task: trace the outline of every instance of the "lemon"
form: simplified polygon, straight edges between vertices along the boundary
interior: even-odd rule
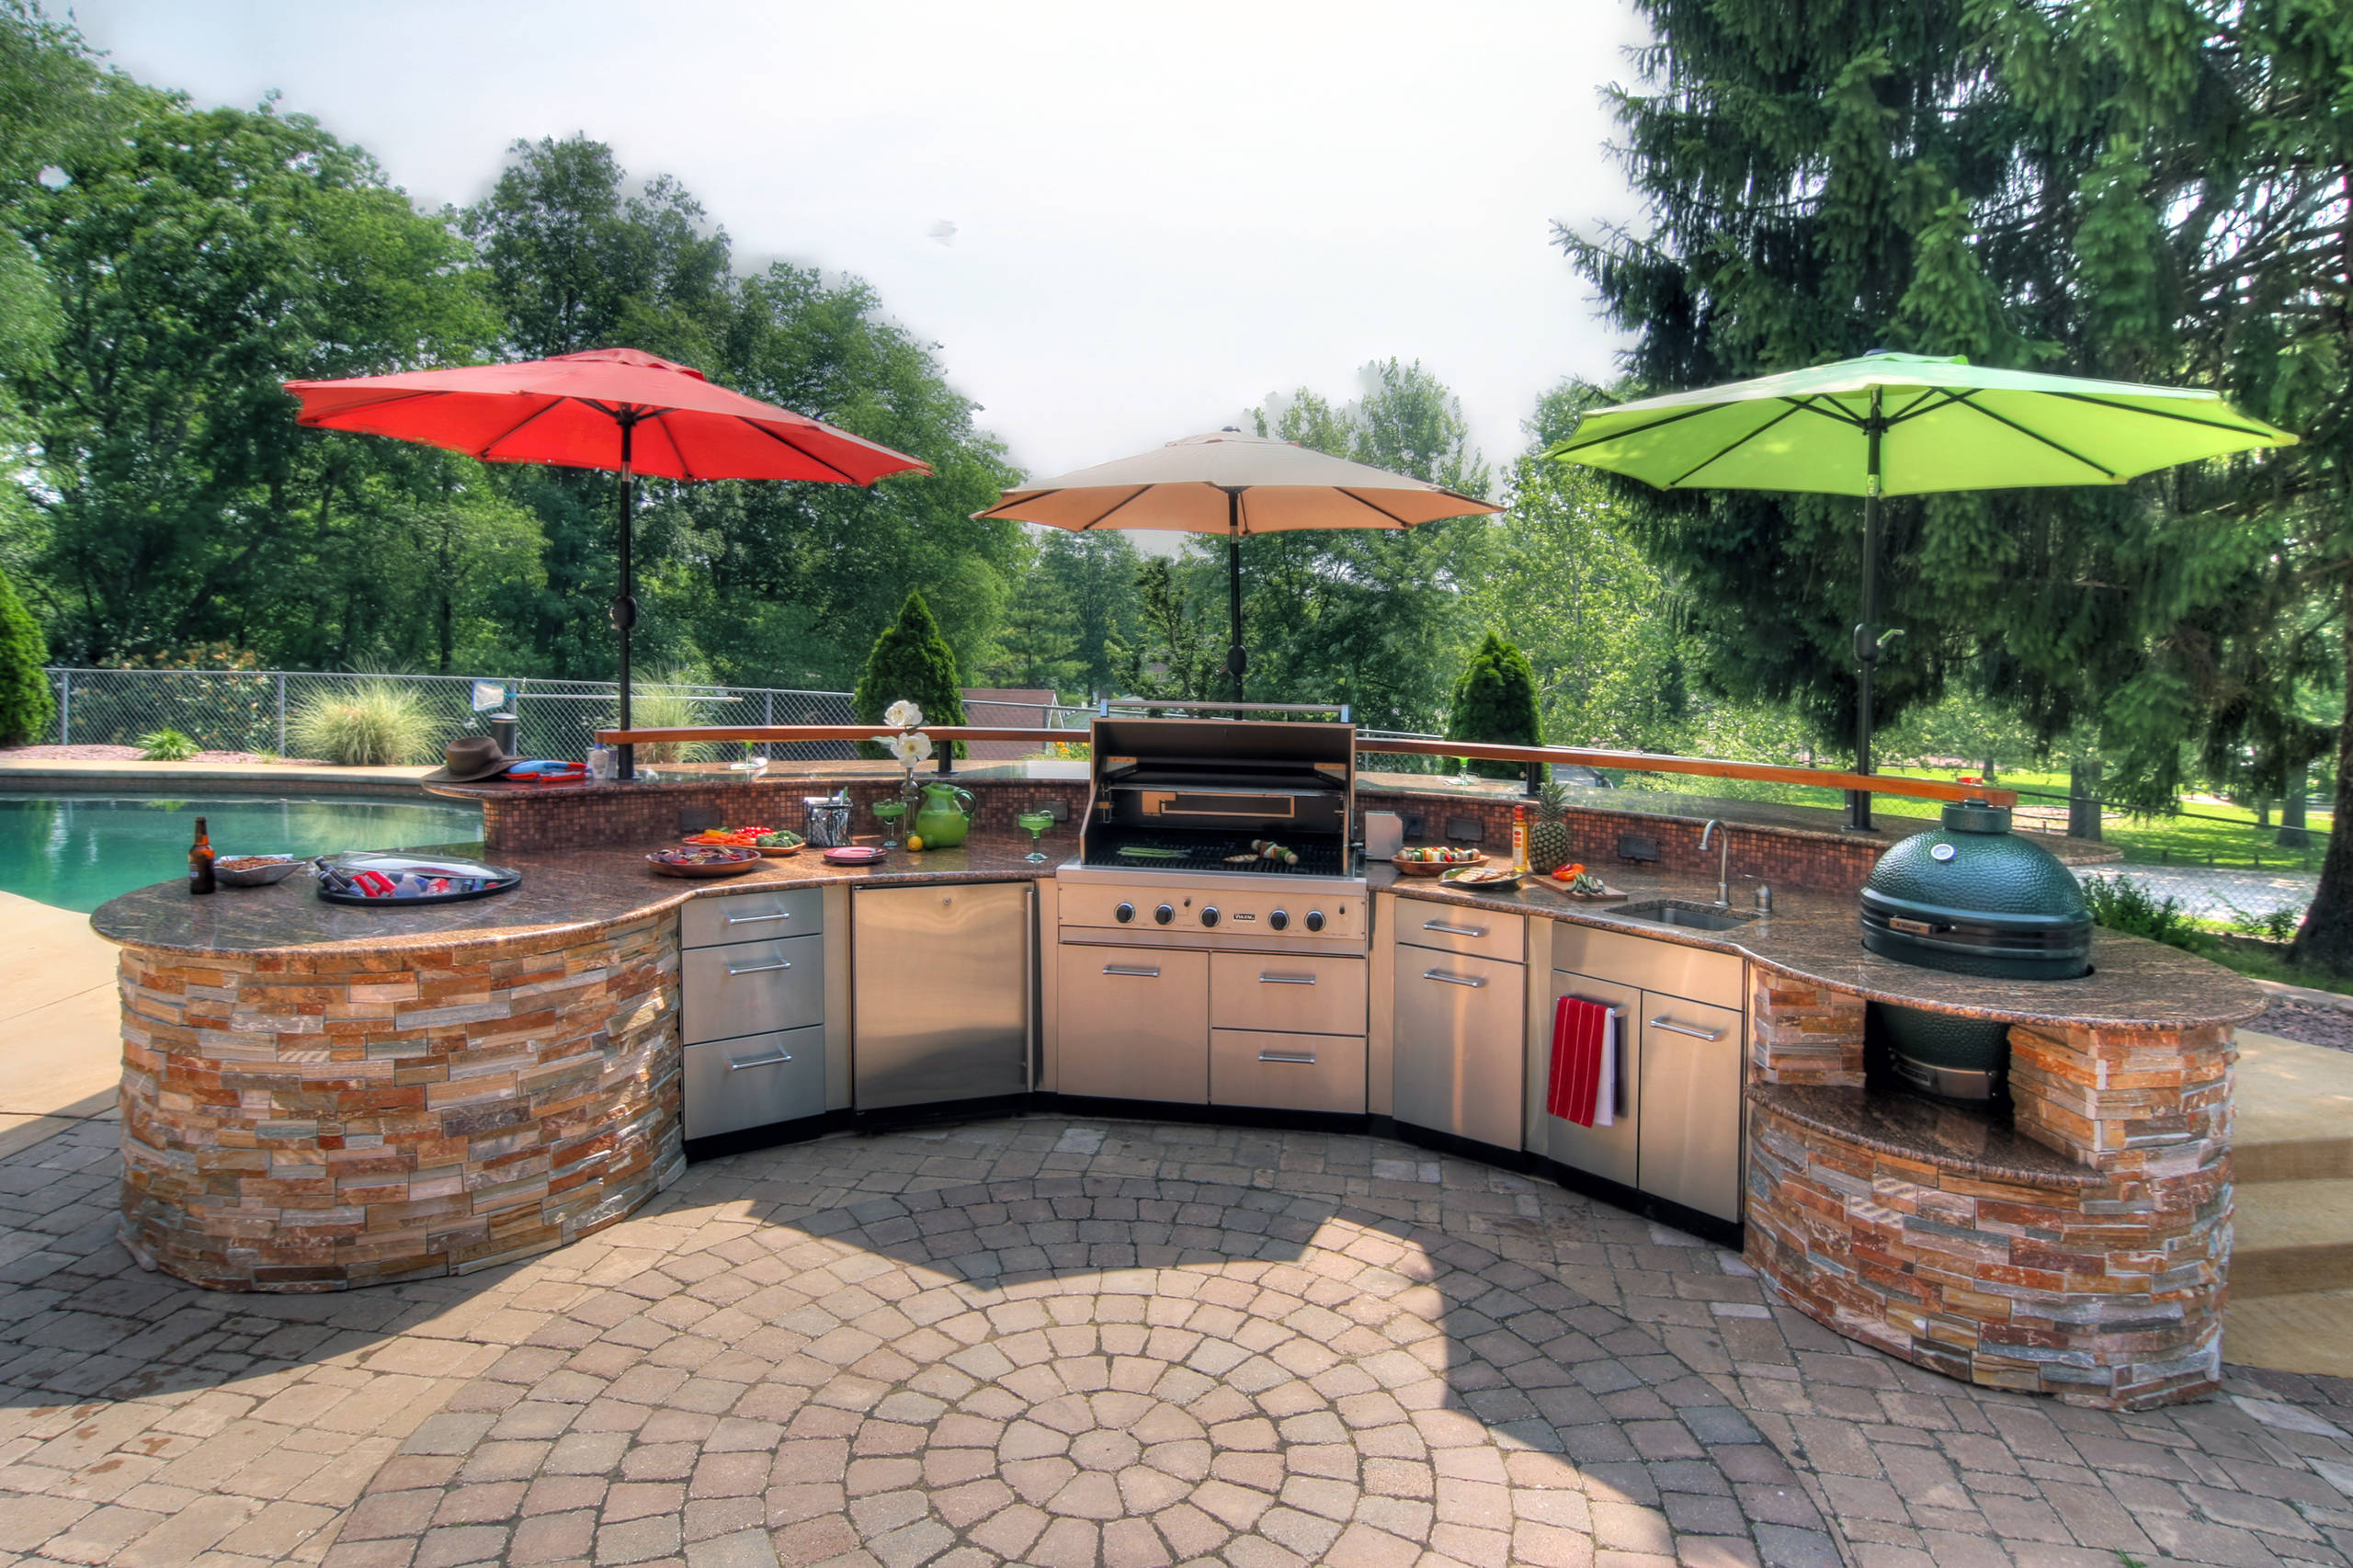
[[[920,835],[910,834],[905,842],[905,847],[911,851],[921,851],[924,847],[924,843]]]

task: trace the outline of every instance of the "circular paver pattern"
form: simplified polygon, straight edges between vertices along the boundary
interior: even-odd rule
[[[1396,1159],[1373,1141],[1157,1129],[1092,1131],[1048,1123],[1037,1155],[1021,1148],[1031,1123],[958,1134],[1001,1139],[1000,1178],[921,1181],[923,1165],[946,1166],[917,1137],[808,1147],[701,1165],[654,1211],[535,1264],[528,1299],[543,1319],[381,1475],[344,1540],[427,1516],[415,1562],[657,1562],[689,1552],[719,1562],[894,1568],[1178,1568],[1592,1564],[1597,1551],[1727,1564],[1754,1561],[1756,1517],[1725,1466],[1791,1526],[1819,1530],[1791,1471],[1722,1392],[1646,1329],[1567,1284],[1568,1255],[1599,1262],[1607,1246],[1669,1278],[1678,1248],[1639,1222],[1552,1187],[1450,1161]],[[1697,1301],[1675,1312],[1700,1345],[1712,1315]],[[828,1179],[852,1158],[881,1194]],[[1254,1137],[1281,1166],[1238,1168]],[[1051,1156],[1076,1145],[1075,1173],[1053,1174]],[[1338,1180],[1324,1173],[1345,1156],[1361,1167]]]

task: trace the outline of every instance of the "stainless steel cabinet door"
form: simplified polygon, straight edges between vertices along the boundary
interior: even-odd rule
[[[1017,1094],[1029,1088],[1032,890],[1026,881],[858,890],[852,897],[854,1104],[863,1110]]]
[[[818,1026],[687,1046],[684,1051],[684,1137],[695,1139],[813,1116],[824,1110],[824,1028]]]
[[[1724,1220],[1738,1221],[1742,1212],[1742,1016],[1730,1010],[1647,993],[1642,998],[1639,1185],[1642,1190]]]
[[[1361,958],[1217,952],[1211,957],[1211,1019],[1212,1028],[1267,1031],[1362,1035],[1367,1024],[1367,961]]]
[[[680,960],[683,986],[683,1043],[689,1044],[823,1023],[824,1016],[824,937],[813,936],[687,949]]]
[[[1552,997],[1574,996],[1604,1004],[1618,1010],[1617,1096],[1612,1126],[1586,1128],[1561,1118],[1546,1116],[1546,1153],[1563,1165],[1632,1187],[1638,1187],[1638,1125],[1642,1107],[1640,1066],[1643,994],[1637,988],[1557,970],[1552,972]],[[1551,1039],[1547,1037],[1540,1056],[1549,1068],[1544,1081],[1534,1091],[1550,1097]]]
[[[1511,1150],[1520,1146],[1523,1124],[1525,971],[1521,965],[1400,945],[1396,950],[1394,1074],[1395,1117],[1403,1121]]]
[[[1209,1098],[1209,954],[1197,950],[1063,944],[1059,950],[1059,1093],[1079,1096],[1204,1104]]]
[[[1363,1036],[1212,1028],[1211,1036],[1210,1096],[1211,1104],[1360,1114],[1366,1109],[1366,1045]]]
[[[690,948],[820,934],[823,928],[823,891],[815,887],[697,896],[681,909],[681,945]]]

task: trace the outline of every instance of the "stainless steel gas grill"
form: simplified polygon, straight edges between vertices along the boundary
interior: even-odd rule
[[[1092,730],[1093,790],[1076,860],[1057,871],[1057,1089],[1064,1096],[1363,1113],[1370,898],[1350,845],[1355,734],[1350,724],[1099,718]]]

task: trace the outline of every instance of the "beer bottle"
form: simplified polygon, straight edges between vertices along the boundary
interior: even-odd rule
[[[195,836],[188,858],[189,891],[192,895],[213,893],[216,890],[215,865],[215,852],[210,843],[206,819],[199,816],[195,823]]]

